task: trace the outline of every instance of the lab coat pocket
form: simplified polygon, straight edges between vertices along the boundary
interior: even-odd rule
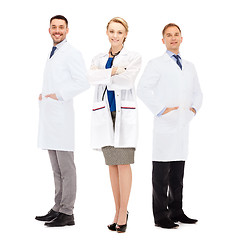
[[[161,116],[160,118],[164,124],[171,125],[176,125],[178,123],[179,119],[179,110],[173,110]]]
[[[72,102],[68,101],[60,101],[50,98],[45,98],[47,99],[43,100],[42,99],[45,110],[45,117],[47,121],[52,123],[52,128],[56,129],[56,132],[62,131],[61,132],[67,131],[66,132],[70,131],[69,127],[70,126],[74,126],[74,112]]]
[[[137,123],[137,109],[136,102],[132,101],[122,101],[121,104],[121,113],[120,132],[120,145],[124,147],[135,147],[137,139],[137,132],[138,128]]]
[[[101,102],[96,102],[94,103],[92,111],[94,112],[97,111],[101,110],[106,108],[106,103],[103,101],[99,101]],[[105,111],[101,111],[101,115],[103,112]]]
[[[92,136],[91,140],[91,144],[93,148],[99,149],[104,146],[112,145],[113,133],[113,126],[109,109],[107,108],[106,103],[105,101],[102,101],[98,102],[94,102],[92,110],[92,121],[91,136]]]
[[[73,151],[74,147],[74,117],[73,106],[71,101],[58,101],[53,99],[47,98],[43,98],[40,102],[40,114],[39,137],[39,146],[44,149],[49,149],[64,150]]]
[[[122,120],[121,121],[127,122],[125,123],[135,124],[137,119],[137,110],[136,103],[132,101],[122,101],[121,104],[121,116]]]
[[[45,115],[45,117],[51,117],[56,110],[55,104],[57,103],[53,102],[53,103],[51,102],[55,100],[49,100],[51,99],[47,98],[44,97],[40,102],[39,100],[40,111],[42,111]]]
[[[193,113],[194,112],[189,109],[188,112],[189,110],[189,116],[188,120],[190,121],[194,118],[195,114]]]
[[[194,115],[194,113],[189,109],[185,109],[183,112],[183,116],[185,117],[181,118],[185,120],[184,121],[183,123],[185,124],[189,124],[192,119],[193,119]]]
[[[46,107],[46,111],[47,111],[50,117],[54,118],[63,117],[64,112],[63,111],[62,109],[63,101],[59,101],[48,97],[44,101],[42,100],[44,104],[45,102]]]

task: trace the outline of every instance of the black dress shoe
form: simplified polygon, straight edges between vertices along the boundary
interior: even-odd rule
[[[57,227],[70,226],[75,225],[74,219],[74,215],[72,214],[73,215],[69,215],[62,213],[60,213],[55,219],[50,222],[45,223],[45,226],[52,227]]]
[[[35,218],[36,220],[48,222],[51,221],[56,218],[59,214],[59,212],[57,212],[51,209],[46,215],[42,216],[36,216]]]
[[[123,233],[126,232],[127,226],[128,216],[129,212],[127,210],[127,213],[126,224],[122,225],[118,225],[117,223],[116,227],[116,231],[119,233]]]
[[[194,224],[199,220],[193,219],[192,219],[188,217],[184,214],[182,214],[175,217],[170,216],[172,217],[170,217],[172,221],[173,220],[174,222],[178,222],[178,221],[182,223],[189,224]]]
[[[158,227],[169,229],[179,228],[178,227],[180,226],[177,224],[175,224],[172,220],[167,217],[168,218],[164,218],[156,222],[155,226]]]
[[[116,231],[116,224],[118,223],[115,223],[111,224],[107,226],[109,230],[114,231]]]

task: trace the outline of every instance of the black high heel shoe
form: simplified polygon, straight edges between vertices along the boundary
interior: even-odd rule
[[[125,225],[120,225],[116,224],[116,230],[118,233],[122,233],[126,232],[127,226],[128,216],[129,212],[127,210],[127,214],[126,223]]]
[[[111,224],[107,226],[109,230],[114,231],[116,231],[116,227],[117,223],[112,223],[114,224]]]

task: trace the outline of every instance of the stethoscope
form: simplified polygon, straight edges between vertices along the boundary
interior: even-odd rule
[[[110,53],[113,58],[112,57],[111,67],[112,67],[114,59],[121,51],[122,49],[117,53],[113,54],[110,48],[109,54]],[[104,99],[104,97],[107,90],[107,86],[106,85],[104,92],[103,91],[102,102]]]

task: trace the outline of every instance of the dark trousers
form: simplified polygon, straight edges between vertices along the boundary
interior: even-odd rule
[[[182,207],[182,203],[183,181],[184,173],[185,161],[163,162],[159,162],[153,161],[152,181],[153,187],[153,212],[155,223],[157,223],[161,220],[170,216],[177,216],[183,213]]]

